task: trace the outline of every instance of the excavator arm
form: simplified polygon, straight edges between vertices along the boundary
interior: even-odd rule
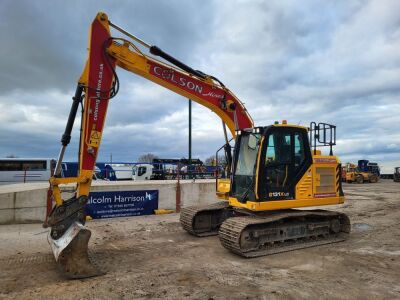
[[[174,58],[157,47],[148,44],[109,21],[107,15],[103,13],[98,13],[92,24],[90,29],[88,55],[84,70],[78,82],[64,134],[61,140],[61,148],[54,174],[50,180],[50,188],[55,205],[49,216],[47,224],[51,229],[48,239],[58,264],[65,276],[72,278],[85,278],[102,274],[90,262],[87,250],[91,232],[84,227],[86,217],[85,208],[90,190],[92,177],[101,141],[109,101],[118,93],[119,81],[115,70],[117,66],[134,73],[198,103],[210,109],[221,118],[225,131],[225,123],[234,138],[236,130],[253,127],[253,121],[241,101],[216,78],[193,69]],[[72,130],[79,106],[83,107],[79,153],[79,172],[77,177],[71,178],[61,178],[61,166],[65,150],[70,141]],[[68,200],[63,200],[60,186],[66,184],[76,184],[76,194]],[[136,44],[149,49],[151,54],[161,57],[169,63],[163,62],[143,53]],[[132,39],[111,37],[110,26]]]

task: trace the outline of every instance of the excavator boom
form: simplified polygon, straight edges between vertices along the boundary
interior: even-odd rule
[[[222,84],[219,80],[214,77],[192,69],[155,46],[151,46],[109,21],[107,15],[99,12],[91,25],[87,60],[82,74],[79,79],[66,127],[61,140],[61,148],[54,174],[50,180],[50,188],[55,205],[48,219],[47,224],[51,229],[48,239],[59,267],[68,278],[84,278],[103,274],[92,265],[88,256],[88,243],[90,236],[90,231],[84,227],[86,217],[85,212],[85,206],[87,202],[93,173],[100,146],[109,100],[117,94],[119,86],[118,78],[115,68],[118,66],[154,82],[172,91],[207,107],[219,116],[234,137],[237,129],[253,128],[253,121],[241,101]],[[79,173],[77,178],[61,178],[61,166],[66,148],[71,139],[71,132],[81,103],[83,107],[79,153]],[[76,183],[76,193],[71,199],[63,200],[60,185]],[[174,65],[163,62],[143,53],[134,42],[148,48],[152,54],[161,57]],[[111,36],[110,27],[118,30],[133,41],[123,38],[116,38]]]
[[[222,201],[213,205],[185,207],[181,210],[180,223],[186,231],[197,236],[218,235],[223,246],[233,252],[246,257],[253,257],[341,241],[346,239],[350,231],[350,221],[345,214],[321,210],[298,210],[294,208],[341,204],[345,199],[341,184],[341,167],[339,159],[333,155],[332,147],[336,144],[336,125],[312,122],[309,127],[288,124],[285,120],[268,126],[256,127],[242,102],[218,79],[186,65],[157,47],[150,45],[109,21],[106,14],[98,13],[91,26],[87,61],[77,86],[66,128],[61,140],[62,145],[54,174],[50,180],[50,188],[55,205],[48,219],[51,230],[48,238],[57,262],[64,274],[70,278],[84,278],[103,274],[91,264],[88,254],[88,243],[91,233],[84,226],[86,218],[85,212],[94,168],[99,151],[109,100],[118,94],[119,80],[115,70],[117,66],[149,80],[210,109],[222,120],[226,145],[220,148],[225,150],[228,160],[229,179],[217,179],[217,195]],[[61,165],[66,148],[70,140],[74,121],[81,103],[83,107],[79,153],[79,172],[76,178],[61,178]],[[72,198],[63,200],[60,185],[76,183],[76,192]],[[225,128],[228,127],[235,141],[233,157]],[[123,34],[124,38],[111,37],[110,26]],[[330,147],[329,155],[324,155],[316,147]],[[143,53],[138,44],[155,56],[161,57],[163,61]]]

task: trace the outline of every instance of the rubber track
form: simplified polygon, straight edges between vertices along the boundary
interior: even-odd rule
[[[314,211],[294,211],[282,213],[277,213],[270,216],[245,216],[229,218],[221,225],[219,232],[219,237],[222,245],[229,250],[241,256],[249,258],[269,255],[299,249],[338,242],[346,240],[347,236],[350,231],[350,222],[348,218],[345,214],[329,211],[318,210]],[[318,216],[327,217],[340,216],[343,221],[341,232],[327,237],[321,237],[303,238],[288,240],[280,243],[276,243],[268,248],[257,250],[244,251],[241,247],[240,242],[241,234],[248,225],[265,224],[287,218],[300,217],[304,217],[306,216]]]
[[[196,233],[193,228],[193,222],[196,215],[201,212],[208,211],[224,209],[229,207],[228,202],[224,201],[220,201],[220,202],[213,204],[197,206],[192,206],[186,207],[181,209],[180,217],[180,221],[182,228],[191,234],[200,237],[216,235],[218,234],[218,231],[204,232],[200,233]]]

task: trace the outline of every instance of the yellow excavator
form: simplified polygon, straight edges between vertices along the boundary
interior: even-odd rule
[[[356,165],[352,163],[347,163],[345,169],[346,170],[345,175],[346,173],[345,178],[347,183],[357,183],[361,184],[366,182],[373,183],[377,183],[379,179],[379,176],[371,171],[363,171]]]
[[[90,261],[88,255],[88,243],[91,233],[84,225],[86,219],[85,208],[90,190],[92,175],[99,149],[109,100],[118,94],[119,80],[115,70],[117,66],[134,73],[209,108],[221,118],[225,139],[223,148],[228,163],[229,179],[216,178],[217,195],[220,200],[217,204],[182,208],[180,222],[185,230],[197,236],[219,235],[222,245],[233,252],[246,257],[253,257],[341,241],[347,238],[350,231],[350,220],[345,214],[332,211],[295,209],[312,206],[339,204],[345,202],[340,180],[341,166],[332,149],[336,142],[336,126],[312,122],[309,127],[290,125],[285,121],[267,126],[255,127],[251,118],[243,104],[222,82],[213,76],[191,68],[160,49],[145,42],[110,21],[105,13],[99,12],[91,24],[87,62],[78,83],[65,130],[61,140],[62,145],[53,176],[50,180],[50,189],[54,206],[48,218],[47,225],[51,227],[48,239],[59,267],[67,278],[85,278],[103,274]],[[79,106],[83,106],[79,153],[79,172],[77,177],[61,178],[61,166],[66,148],[70,141],[73,125]],[[61,185],[76,183],[76,192],[71,199],[62,199]],[[317,146],[326,146],[330,148],[330,155],[322,155]],[[124,38],[111,36],[111,28],[123,34]],[[152,56],[143,53],[140,48],[147,48]],[[229,140],[226,126],[233,136]]]

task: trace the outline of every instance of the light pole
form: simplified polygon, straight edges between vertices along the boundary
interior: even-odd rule
[[[188,149],[188,174],[190,179],[191,177],[191,173],[192,155],[192,101],[193,100],[189,99],[189,124],[188,128],[189,132],[188,137],[189,135],[189,139],[188,144],[189,142]]]

